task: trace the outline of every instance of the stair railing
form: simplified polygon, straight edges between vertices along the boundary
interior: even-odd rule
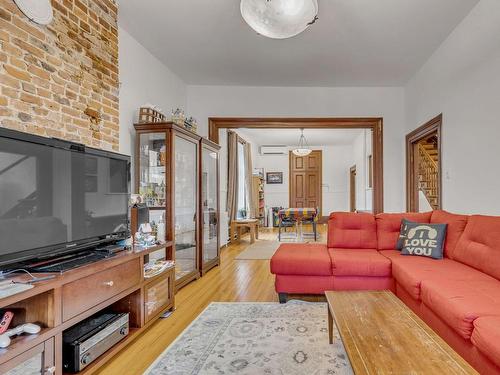
[[[422,145],[418,143],[419,161],[418,165],[419,183],[419,187],[426,197],[429,203],[433,209],[437,209],[439,205],[438,204],[438,166],[436,162]]]

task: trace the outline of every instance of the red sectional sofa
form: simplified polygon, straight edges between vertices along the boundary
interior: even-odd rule
[[[271,260],[271,272],[276,275],[275,286],[282,302],[286,301],[287,294],[322,294],[328,290],[391,290],[482,374],[500,374],[500,217],[475,215],[469,216],[452,214],[445,211],[434,211],[426,213],[382,214],[376,215],[361,213],[332,213],[329,218],[327,244],[282,244]],[[448,223],[444,260],[436,260],[425,257],[401,255],[396,246],[402,218],[421,223]]]

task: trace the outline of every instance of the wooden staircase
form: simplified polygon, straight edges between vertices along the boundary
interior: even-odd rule
[[[438,168],[439,158],[436,140],[432,138],[418,143],[418,153],[419,157],[418,168],[419,188],[423,193],[433,209],[438,209],[439,207],[438,184],[439,172]]]

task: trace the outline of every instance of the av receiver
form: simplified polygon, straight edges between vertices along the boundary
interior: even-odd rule
[[[81,371],[101,355],[128,335],[129,329],[129,313],[103,313],[93,316],[79,323],[63,332],[63,367],[65,372],[75,373]]]

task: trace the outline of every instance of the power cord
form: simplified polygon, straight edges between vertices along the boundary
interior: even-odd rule
[[[4,272],[5,271],[0,271],[0,279],[5,279],[6,276],[12,274],[12,273],[16,273],[21,271],[27,273],[32,279],[26,282],[17,282],[15,283],[27,284],[31,284],[37,282],[44,281],[55,278],[55,275],[50,275],[41,277],[37,277],[35,276],[27,270],[23,269],[19,268],[21,269],[15,269],[10,271]]]
[[[31,275],[32,279],[36,279],[36,277],[31,273],[27,270],[25,269],[15,269],[7,272],[1,271],[0,272],[0,278],[4,279],[7,275],[21,271],[27,273],[30,277]]]

